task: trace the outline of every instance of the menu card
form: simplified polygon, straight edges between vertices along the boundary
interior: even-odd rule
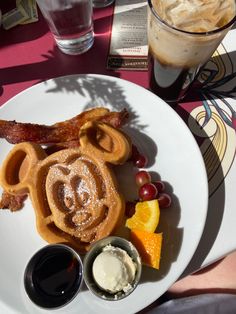
[[[147,33],[147,0],[116,0],[114,11],[111,35],[109,55],[108,54],[107,67],[109,69],[136,70],[147,70],[148,66],[148,56]]]

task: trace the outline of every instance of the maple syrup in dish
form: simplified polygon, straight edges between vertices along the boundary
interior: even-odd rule
[[[49,245],[39,250],[30,260],[26,268],[24,276],[24,282],[25,290],[32,302],[41,307],[49,309],[58,308],[67,304],[76,296],[81,286],[83,275],[83,269],[82,262],[79,255],[71,248],[62,244],[52,244],[54,245]]]

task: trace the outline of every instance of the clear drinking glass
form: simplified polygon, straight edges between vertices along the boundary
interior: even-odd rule
[[[222,26],[211,31],[195,32],[179,29],[170,24],[159,16],[153,4],[156,0],[148,0],[148,34],[149,56],[149,73],[150,89],[164,100],[170,103],[175,103],[183,98],[199,72],[212,55],[235,21],[235,10],[232,14],[232,19]]]
[[[96,8],[101,8],[106,7],[110,5],[115,1],[113,0],[93,0],[93,7]]]
[[[61,51],[67,54],[74,55],[80,54],[85,52],[91,48],[93,44],[94,40],[93,25],[93,15],[92,0],[37,0],[38,5],[47,22],[57,44]]]

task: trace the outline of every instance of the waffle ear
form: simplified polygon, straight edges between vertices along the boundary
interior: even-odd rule
[[[29,187],[32,176],[31,170],[35,165],[38,161],[43,159],[47,156],[41,146],[36,144],[24,142],[15,145],[6,158],[3,163],[0,173],[0,183],[5,191],[11,194],[24,194],[29,192]]]
[[[131,153],[131,142],[128,136],[120,130],[113,127],[108,124],[99,122],[88,122],[82,126],[79,133],[80,143],[82,147],[87,149],[91,152],[93,151],[95,155],[103,160],[112,164],[122,164],[130,157]]]

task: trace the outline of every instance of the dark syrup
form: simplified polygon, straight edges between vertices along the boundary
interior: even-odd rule
[[[61,306],[69,302],[76,294],[80,286],[82,278],[82,268],[78,259],[74,256],[73,252],[62,247],[54,247],[52,246],[45,250],[39,251],[33,258],[27,267],[31,267],[31,271],[28,273],[30,285],[25,284],[26,290],[31,300],[41,307],[52,308]],[[27,274],[25,275],[25,281],[26,283]]]

